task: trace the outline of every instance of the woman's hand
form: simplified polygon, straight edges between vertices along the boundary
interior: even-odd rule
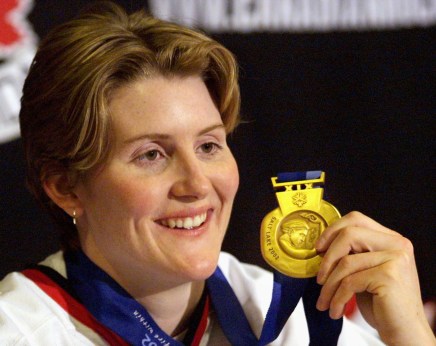
[[[358,212],[351,212],[327,228],[318,240],[316,246],[317,251],[323,254],[323,260],[317,278],[318,283],[323,285],[317,304],[319,310],[329,310],[330,316],[335,319],[342,316],[346,304],[355,293],[360,310],[367,322],[377,329],[383,341],[388,344],[397,345],[436,345],[435,339],[426,319],[421,299],[419,283],[411,241]]]

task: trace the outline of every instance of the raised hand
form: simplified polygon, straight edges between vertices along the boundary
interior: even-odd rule
[[[356,294],[359,309],[367,322],[377,329],[383,341],[390,345],[436,345],[436,341],[424,313],[412,244],[409,240],[398,233],[385,227],[359,212],[351,212],[334,223],[325,230],[318,240],[316,246],[317,251],[323,254],[323,259],[317,278],[318,283],[323,285],[317,304],[319,310],[329,310],[330,316],[337,319],[343,315],[345,304]]]

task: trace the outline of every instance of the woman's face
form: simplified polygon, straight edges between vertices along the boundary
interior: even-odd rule
[[[226,142],[226,135],[221,117],[201,77],[173,78],[156,77],[151,79],[143,79],[113,91],[109,104],[114,140],[110,157],[105,165],[79,183],[75,190],[84,212],[77,219],[82,248],[91,259],[117,280],[122,282],[126,276],[137,275],[157,285],[163,279],[167,284],[206,279],[212,273],[216,266],[223,238],[225,234],[239,180],[236,162]]]

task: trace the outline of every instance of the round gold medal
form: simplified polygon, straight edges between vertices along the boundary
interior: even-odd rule
[[[279,182],[277,177],[270,178],[275,189],[279,207],[266,215],[261,223],[261,248],[262,254],[267,263],[280,272],[286,275],[297,278],[306,278],[316,276],[319,270],[321,258],[316,252],[315,243],[326,227],[336,220],[340,218],[340,213],[333,205],[323,200],[323,185],[325,177],[324,172],[319,172],[319,176],[315,174],[316,178],[312,179]],[[316,171],[307,173],[318,173]]]

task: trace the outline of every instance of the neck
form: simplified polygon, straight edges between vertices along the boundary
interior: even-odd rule
[[[142,297],[136,298],[139,303],[144,306],[161,329],[169,335],[174,336],[187,329],[192,315],[201,298],[204,288],[204,281],[200,281],[198,282],[192,282],[181,285]]]

